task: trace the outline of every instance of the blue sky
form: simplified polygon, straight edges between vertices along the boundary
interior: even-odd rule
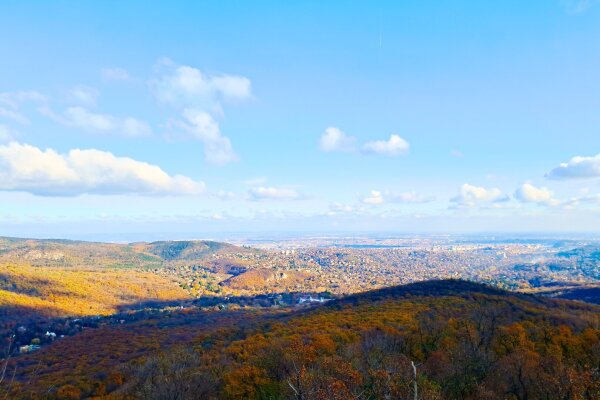
[[[4,1],[0,7],[0,235],[81,237],[101,233],[203,237],[220,232],[258,231],[537,232],[598,232],[600,217],[600,1],[549,1],[462,1],[388,2],[177,2],[168,5],[149,2],[58,2]]]

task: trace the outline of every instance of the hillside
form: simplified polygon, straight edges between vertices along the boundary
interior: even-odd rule
[[[0,337],[15,325],[51,317],[100,315],[112,314],[124,308],[134,308],[150,301],[172,301],[191,298],[191,291],[183,289],[181,276],[164,272],[166,265],[172,263],[184,265],[202,263],[218,255],[222,264],[229,253],[243,253],[251,250],[227,244],[208,241],[181,241],[122,244],[46,239],[23,239],[1,237],[0,242]]]
[[[27,239],[2,237],[0,241],[0,273],[3,277],[4,287],[27,285],[30,291],[36,291],[36,283],[43,287],[45,297],[56,297],[69,282],[61,282],[61,278],[69,280],[75,277],[88,288],[77,296],[76,304],[57,307],[53,302],[40,302],[33,297],[31,301],[19,295],[0,292],[0,312],[9,318],[17,314],[5,312],[1,307],[30,302],[33,307],[44,310],[42,315],[86,315],[114,309],[114,305],[124,302],[108,299],[103,308],[96,300],[90,299],[90,305],[79,307],[84,300],[105,288],[110,292],[117,292],[130,281],[140,283],[141,287],[157,284],[159,288],[169,282],[176,282],[185,292],[184,297],[251,295],[289,291],[308,291],[320,287],[316,282],[315,274],[290,268],[266,252],[251,248],[207,240],[142,242],[121,244],[47,239]],[[146,296],[134,296],[125,291],[123,298],[129,297],[134,303],[146,299],[151,300],[150,293]],[[108,271],[118,279],[124,277],[121,285],[102,278],[108,276]],[[44,284],[43,274],[48,274],[56,285]],[[94,271],[98,272],[98,279],[92,279]],[[13,281],[24,278],[25,282]],[[21,274],[14,273],[21,268]],[[176,297],[181,298],[181,290]]]
[[[167,273],[165,269],[168,264],[183,265],[205,263],[207,267],[217,263],[210,262],[216,255],[221,264],[227,260],[227,255],[254,251],[228,244],[209,241],[177,241],[146,243],[118,244],[48,239],[26,239],[1,237],[0,245],[0,338],[8,330],[20,324],[48,318],[74,316],[105,315],[115,313],[122,309],[139,307],[148,302],[166,302],[192,298],[189,290],[185,290],[181,275]]]
[[[166,241],[147,243],[143,242],[126,244],[76,241],[57,239],[29,239],[0,237],[0,263],[26,263],[34,266],[123,268],[148,268],[159,267],[169,261],[196,262],[210,260],[216,256],[224,257],[230,254],[251,254],[258,251],[221,242],[199,240],[191,241]]]
[[[258,251],[252,249],[236,246],[226,243],[211,241],[160,241],[143,245],[145,251],[158,256],[165,261],[197,261],[210,259],[215,255],[222,255],[238,253],[254,253]]]
[[[148,272],[117,269],[89,270],[75,270],[71,268],[47,268],[22,265],[20,266],[0,266],[0,333],[16,324],[39,319],[53,317],[99,315],[105,315],[115,313],[122,307],[138,305],[151,301],[165,301],[190,298],[188,294],[173,281]]]
[[[113,268],[152,267],[160,266],[163,260],[159,257],[127,244],[120,244],[47,239],[0,238],[0,263],[24,264],[45,267]]]
[[[29,398],[32,393],[47,393],[45,398],[77,398],[111,393],[110,398],[178,399],[412,399],[414,385],[412,362],[416,365],[419,399],[597,399],[600,394],[600,306],[513,293],[470,282],[448,280],[424,282],[363,293],[332,301],[320,306],[284,311],[218,311],[182,310],[121,325],[88,330],[80,335],[64,339],[39,352],[19,358],[9,366],[17,371],[12,393],[22,393],[21,398]]]

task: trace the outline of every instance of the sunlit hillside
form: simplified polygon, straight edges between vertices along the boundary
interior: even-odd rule
[[[120,308],[137,306],[150,301],[170,301],[189,298],[189,294],[171,280],[151,273],[128,270],[110,269],[100,270],[96,269],[48,268],[23,265],[0,265],[0,314],[2,318],[2,325],[7,324],[12,325],[17,322],[46,317],[79,316],[109,314],[117,312]]]

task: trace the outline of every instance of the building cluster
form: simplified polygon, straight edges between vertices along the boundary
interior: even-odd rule
[[[596,279],[593,271],[577,268],[575,261],[555,256],[557,250],[546,244],[526,243],[461,243],[410,239],[410,243],[396,245],[392,243],[351,245],[313,242],[310,247],[301,247],[271,248],[256,252],[214,254],[209,261],[195,265],[171,265],[161,272],[180,278],[182,287],[190,290],[198,297],[209,294],[223,295],[240,294],[246,295],[281,291],[281,282],[273,282],[272,286],[259,284],[255,289],[234,290],[228,287],[228,279],[254,269],[265,269],[278,272],[294,271],[301,272],[305,278],[295,283],[291,290],[302,292],[317,292],[326,291],[336,294],[345,294],[432,279],[458,278],[488,283],[509,289],[527,289],[546,282],[579,282]]]

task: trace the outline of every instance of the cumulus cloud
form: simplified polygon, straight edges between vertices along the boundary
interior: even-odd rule
[[[366,204],[374,205],[378,205],[386,203],[396,203],[413,204],[426,203],[432,201],[432,198],[421,195],[413,191],[411,192],[398,193],[375,191],[377,190],[372,190],[369,195],[362,198],[361,201]]]
[[[210,114],[204,111],[196,109],[185,109],[182,114],[185,120],[181,125],[191,134],[192,138],[201,141],[204,145],[204,154],[207,161],[212,164],[218,165],[222,165],[239,160],[232,146],[230,139],[221,134],[219,125]]]
[[[321,151],[328,152],[353,152],[357,150],[356,137],[345,134],[342,130],[336,127],[328,127],[320,137],[319,146]],[[399,156],[407,153],[410,147],[409,143],[398,135],[392,133],[388,140],[380,140],[364,143],[361,148],[362,153],[367,154],[374,154],[388,156]]]
[[[522,202],[529,203],[543,204],[550,205],[558,205],[559,201],[553,198],[553,192],[548,189],[544,187],[538,188],[533,185],[529,183],[524,183],[516,190],[515,194],[515,198]]]
[[[221,101],[244,100],[251,97],[251,81],[247,78],[242,76],[223,74],[207,74],[194,67],[185,65],[178,65],[170,60],[165,59],[160,62],[157,69],[157,77],[150,82],[154,95],[161,102],[184,106],[197,106],[201,105],[211,107],[219,105]]]
[[[65,154],[61,154],[52,149],[43,150],[34,146],[13,142],[7,145],[0,145],[0,190],[11,191],[23,191],[38,195],[51,196],[74,196],[87,193],[104,195],[117,194],[166,195],[189,195],[201,193],[204,189],[204,183],[179,175],[171,176],[157,166],[125,157],[118,157],[109,152],[92,149],[74,149]]]
[[[334,127],[328,127],[322,135],[320,139],[320,150],[327,152],[350,152],[355,150],[355,144],[356,140],[354,137],[346,135],[345,133],[338,128]]]
[[[551,170],[546,176],[551,179],[564,180],[573,179],[600,178],[600,154],[597,155],[590,157],[578,156],[571,158],[567,163],[562,163],[557,167]]]
[[[151,80],[150,85],[155,98],[160,102],[178,108],[183,119],[171,124],[183,128],[186,132],[191,133],[192,138],[202,141],[204,145],[204,152],[207,162],[217,165],[222,165],[238,160],[230,139],[222,134],[215,116],[223,116],[223,102],[240,101],[251,98],[251,82],[247,77],[225,74],[208,74],[194,67],[185,65],[179,65],[168,59],[162,59],[157,66],[155,78]]]
[[[468,184],[463,184],[461,187],[458,195],[451,199],[451,202],[456,203],[457,206],[464,207],[474,207],[479,204],[486,203],[491,203],[503,201],[508,201],[508,196],[504,195],[500,189],[496,188],[489,188],[479,187]]]
[[[370,154],[376,154],[390,156],[397,156],[408,153],[409,147],[409,143],[398,135],[392,134],[387,141],[381,140],[369,142],[365,143],[363,147],[363,152]]]
[[[101,71],[101,75],[104,80],[111,81],[126,81],[130,79],[130,75],[126,70],[122,68],[115,67],[113,68],[103,68]]]
[[[132,117],[119,118],[108,114],[96,113],[84,107],[76,106],[74,107],[69,107],[62,113],[57,113],[48,107],[42,107],[39,109],[40,113],[65,126],[90,131],[104,133],[115,133],[131,137],[139,137],[151,135],[152,131],[149,125],[145,122]]]
[[[250,200],[260,201],[261,200],[295,200],[300,198],[300,196],[295,190],[287,188],[271,187],[257,187],[249,190],[248,194]]]

